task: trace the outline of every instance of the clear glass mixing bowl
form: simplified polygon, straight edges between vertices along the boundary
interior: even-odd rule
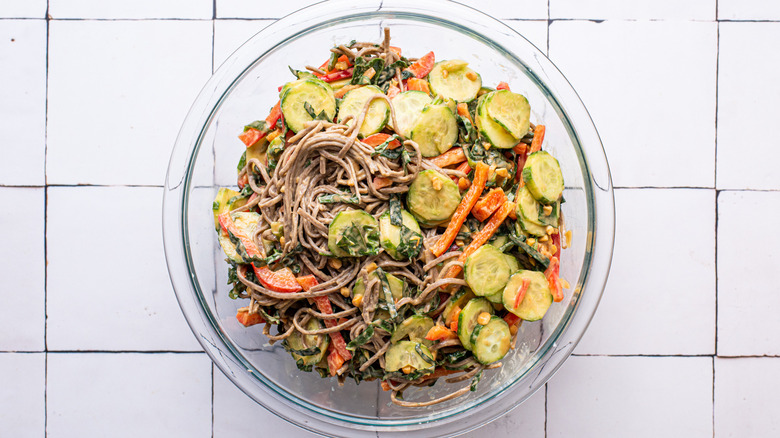
[[[610,266],[614,233],[614,203],[608,164],[597,132],[579,97],[556,67],[531,43],[499,21],[461,4],[435,0],[324,1],[295,13],[265,28],[234,53],[206,84],[184,121],[170,160],[165,189],[163,219],[165,249],[170,276],[185,317],[202,346],[217,366],[243,391],[266,408],[294,424],[322,434],[334,436],[394,436],[450,436],[473,429],[499,417],[529,397],[547,381],[571,353],[592,318],[604,288]],[[542,321],[522,324],[516,350],[510,352],[499,369],[486,372],[475,393],[426,408],[403,408],[392,404],[377,382],[347,383],[341,388],[335,379],[322,379],[315,373],[301,373],[279,343],[271,347],[257,326],[245,328],[235,320],[236,309],[247,304],[227,298],[227,265],[215,238],[211,202],[219,186],[235,186],[236,164],[244,146],[235,137],[249,120],[262,119],[278,98],[277,87],[292,79],[287,67],[318,63],[334,44],[351,40],[380,41],[384,26],[392,28],[393,45],[401,47],[409,57],[435,51],[437,59],[465,59],[481,76],[486,85],[505,81],[531,101],[533,122],[546,125],[545,147],[560,161],[566,183],[564,210],[567,228],[574,232],[571,247],[562,253],[561,275],[572,284],[563,302],[554,304]],[[424,400],[450,390],[441,381],[435,387],[405,391],[405,400]]]

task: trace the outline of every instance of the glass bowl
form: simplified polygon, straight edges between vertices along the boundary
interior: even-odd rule
[[[610,268],[614,233],[614,202],[607,161],[597,132],[582,102],[563,75],[535,46],[501,22],[468,7],[453,2],[426,0],[335,1],[319,3],[294,13],[265,28],[236,51],[208,81],[186,117],[173,150],[166,179],[163,212],[164,243],[169,272],[181,309],[202,347],[220,369],[247,395],[275,414],[305,429],[331,436],[431,436],[451,436],[476,428],[506,413],[532,395],[555,373],[577,344],[597,308]],[[533,122],[546,125],[545,147],[560,161],[566,183],[563,208],[567,228],[573,231],[571,246],[562,253],[561,275],[571,283],[563,302],[555,303],[541,321],[522,324],[516,349],[507,355],[501,368],[486,371],[476,391],[447,402],[423,408],[404,408],[392,404],[377,382],[347,382],[341,387],[335,379],[322,379],[315,373],[301,373],[280,344],[269,345],[259,326],[245,328],[236,321],[235,313],[247,303],[228,299],[227,264],[215,238],[211,202],[219,186],[235,186],[237,162],[244,146],[235,138],[246,122],[263,118],[278,98],[277,86],[292,80],[288,68],[318,63],[334,44],[351,40],[380,42],[386,25],[392,29],[392,45],[401,47],[407,56],[419,56],[433,49],[438,59],[464,59],[492,86],[504,80],[531,102]],[[452,390],[441,381],[431,388],[404,391],[405,400],[423,400]]]

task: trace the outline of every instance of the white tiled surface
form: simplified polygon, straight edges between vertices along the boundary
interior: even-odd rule
[[[780,90],[780,22],[780,10],[776,2],[723,0],[591,1],[539,0],[463,2],[497,16],[549,54],[579,92],[602,135],[616,184],[617,234],[613,270],[599,312],[574,355],[545,387],[514,411],[467,437],[605,436],[768,437],[780,434],[777,417],[780,374],[780,273],[780,235],[773,224],[780,215],[780,149],[774,129]],[[182,436],[247,437],[257,435],[250,418],[271,435],[312,437],[254,404],[211,365],[194,340],[178,309],[164,268],[159,221],[163,177],[170,149],[186,110],[209,75],[240,43],[276,19],[309,3],[305,0],[262,2],[247,0],[186,1],[9,0],[0,2],[0,321],[0,436]]]

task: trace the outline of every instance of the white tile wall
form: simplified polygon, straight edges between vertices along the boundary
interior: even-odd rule
[[[212,24],[207,21],[53,21],[50,26],[47,177],[50,184],[95,184],[162,185],[168,159],[179,128],[194,98],[209,76],[211,67]]]
[[[775,123],[776,103],[780,97],[780,84],[777,80],[780,69],[780,23],[720,23],[720,33],[718,99],[717,185],[719,189],[780,189],[780,180],[775,163],[780,159],[780,149],[774,127]]]
[[[727,359],[715,358],[714,425],[715,437],[769,437],[780,436],[780,417],[773,414],[780,410],[780,358],[743,358]]]
[[[550,56],[571,82],[588,108],[601,136],[607,154],[611,161],[620,165],[611,167],[614,184],[619,187],[714,187],[715,95],[715,69],[717,50],[716,24],[711,22],[651,21],[607,21],[600,23],[576,21],[554,21],[550,26]],[[670,159],[666,151],[673,152],[674,159]]]
[[[0,390],[0,436],[20,438],[44,436],[46,418],[45,405],[46,377],[45,364],[46,358],[44,353],[0,353],[0,374],[1,378]]]
[[[46,103],[46,22],[42,20],[1,20],[0,25],[0,66],[6,66],[0,69],[0,158],[0,184],[9,185],[43,185],[45,181],[44,170]]]
[[[188,354],[90,353],[68,354],[53,353],[48,355],[47,378],[47,437],[137,437],[156,436],[211,437],[211,368],[209,358],[204,353]]]
[[[84,188],[57,187],[49,189],[48,206],[48,282],[47,286],[48,328],[47,338],[49,350],[200,350],[179,309],[168,278],[164,259],[160,225],[162,189],[138,187],[90,187]]]
[[[45,228],[45,201],[43,188],[20,188],[0,187],[0,238],[0,280],[0,351],[43,351],[45,337],[45,245],[43,232]]]
[[[502,19],[551,56],[582,97],[602,135],[617,187],[617,233],[613,271],[600,309],[575,354],[542,391],[495,422],[466,436],[514,437],[599,436],[771,437],[780,434],[777,417],[779,368],[777,268],[780,239],[770,222],[780,214],[780,179],[773,168],[780,159],[774,133],[780,37],[780,22],[780,11],[776,2],[719,0],[709,0],[635,2],[550,0],[463,2]],[[313,436],[279,419],[252,402],[211,365],[186,326],[169,286],[160,243],[160,187],[162,182],[170,150],[183,117],[211,71],[246,39],[277,18],[306,5],[310,1],[196,0],[192,1],[0,0],[0,366],[0,436],[208,436],[237,438],[256,435],[257,428],[282,436]]]
[[[571,357],[548,384],[547,417],[547,437],[592,437],[621,436],[638,438],[667,436],[692,437],[712,437],[712,383],[713,373],[712,358],[705,357]]]
[[[772,218],[780,217],[780,192],[739,192],[723,191],[718,198],[718,354],[722,356],[747,356],[780,355],[780,343],[777,336],[780,331],[780,319],[776,316],[780,306],[780,295],[778,286],[780,282],[780,233],[773,229]],[[746,215],[767,218],[770,222],[757,226],[745,222]]]
[[[715,347],[715,191],[707,189],[617,189],[616,194],[616,238],[614,256],[608,284],[595,318],[576,351],[585,354],[652,354],[681,355],[714,354]],[[648,234],[648,230],[660,230],[658,235]],[[684,220],[675,212],[684,212]]]

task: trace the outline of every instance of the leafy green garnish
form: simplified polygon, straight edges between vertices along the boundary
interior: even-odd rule
[[[318,202],[323,204],[338,203],[343,203],[347,204],[358,205],[359,201],[357,195],[335,194],[324,194],[317,197]]]
[[[298,79],[307,78],[309,77],[314,78],[317,77],[311,73],[307,71],[302,71],[293,69],[292,67],[288,66],[289,71]]]
[[[477,386],[482,377],[484,371],[480,370],[473,378],[471,383],[470,386],[470,391],[474,392],[477,388]]]
[[[373,225],[361,225],[353,223],[346,227],[343,233],[335,244],[350,256],[355,257],[378,254],[381,250],[379,239],[379,230],[377,226]]]
[[[397,310],[395,306],[395,300],[392,294],[386,274],[382,268],[377,268],[375,271],[380,280],[381,287],[384,294],[384,298],[391,318],[396,318],[398,315]]]
[[[364,331],[354,339],[349,342],[346,347],[348,350],[355,351],[356,348],[368,342],[372,338],[374,333],[374,329],[373,325],[368,325]]]
[[[323,109],[320,113],[316,113],[312,106],[307,102],[304,102],[304,108],[309,115],[315,120],[318,120],[329,121],[329,119],[327,115]]]
[[[372,153],[372,157],[380,155],[391,160],[396,160],[401,157],[403,152],[406,152],[404,148],[400,147],[393,149],[389,149],[389,144],[394,140],[402,141],[399,135],[393,134],[386,140],[381,144],[377,146]],[[411,161],[411,158],[408,159]]]
[[[397,253],[403,258],[411,259],[417,256],[423,248],[423,239],[421,235],[402,224],[400,228],[400,242],[396,249]]]
[[[396,195],[392,195],[389,201],[389,209],[390,223],[395,226],[402,226],[403,222],[402,223],[401,203],[400,198]]]
[[[242,154],[237,165],[237,171],[240,172],[241,172],[246,165],[246,149]]]
[[[243,131],[245,132],[250,129],[255,129],[262,132],[267,130],[267,123],[263,120],[256,120],[247,125],[244,126]]]

